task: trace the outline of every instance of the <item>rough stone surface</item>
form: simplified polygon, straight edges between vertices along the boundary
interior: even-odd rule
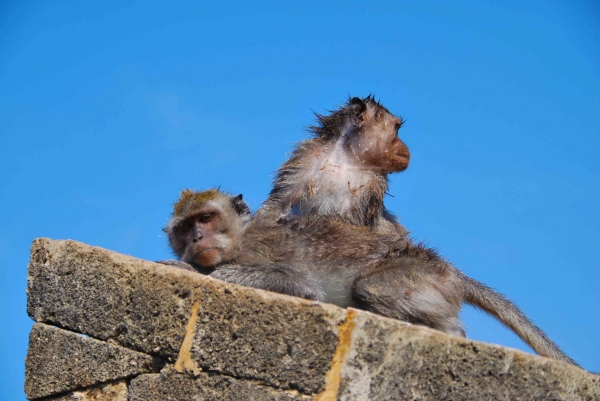
[[[96,386],[86,389],[77,391],[73,391],[66,394],[53,397],[43,398],[42,401],[128,401],[127,385],[125,381],[120,381],[118,382],[105,384]]]
[[[264,297],[254,292],[225,291],[218,296],[205,301],[198,313],[198,318],[190,352],[190,359],[199,367],[237,377],[244,377],[262,380],[271,385],[284,388],[298,389],[306,393],[314,393],[321,389],[338,342],[337,328],[345,316],[344,311],[325,305],[308,305],[300,299],[277,300],[272,297]]]
[[[306,393],[316,392],[321,388],[337,344],[337,327],[345,318],[345,310],[337,307],[273,293],[236,286],[206,277],[198,273],[137,259],[73,241],[52,241],[48,239],[36,239],[32,246],[28,280],[28,313],[36,320],[78,331],[100,339],[110,338],[124,346],[147,353],[167,357],[172,361],[177,357],[193,307],[197,305],[198,329],[193,341],[193,346],[183,357],[194,361],[197,367],[241,377],[263,380],[270,385],[301,390]]]
[[[26,373],[25,390],[27,398],[38,398],[60,393],[78,388],[82,388],[101,383],[130,377],[149,372],[157,372],[160,368],[159,361],[147,355],[118,346],[43,324],[37,323],[33,328],[30,334],[29,348],[26,360]]]
[[[191,291],[203,281],[201,275],[130,257],[72,241],[52,241],[48,239],[36,239],[32,245],[28,279],[28,313],[35,320],[77,331],[102,340],[111,339],[124,346],[144,352],[171,358],[176,358],[184,333],[182,329],[188,320],[192,305]]]
[[[196,378],[171,372],[164,372],[159,374],[146,374],[133,379],[130,384],[129,395],[129,401],[162,401],[167,400],[180,401],[222,401],[296,401],[310,399],[310,396],[302,396],[296,392],[288,392],[271,388],[249,381],[239,380],[229,377],[216,374],[201,373]]]
[[[600,378],[573,366],[551,359],[534,356],[515,350],[477,342],[385,318],[360,312],[355,315],[351,341],[341,372],[338,399],[373,401],[378,400],[567,400],[600,400]]]
[[[102,390],[109,397],[112,384],[114,380],[136,376],[128,384],[128,400],[265,400],[312,399],[316,401],[351,400],[600,400],[600,377],[561,362],[497,346],[476,342],[371,314],[228,284],[188,271],[141,260],[75,242],[38,239],[33,243],[28,281],[28,312],[35,320],[86,334],[96,339],[37,324],[32,332],[28,357],[26,386],[29,398],[61,394],[57,399],[95,399]],[[142,352],[127,351],[149,359],[160,357],[175,363],[159,373],[129,372],[131,365],[119,356],[111,359],[119,376],[91,376],[105,352],[123,347]]]

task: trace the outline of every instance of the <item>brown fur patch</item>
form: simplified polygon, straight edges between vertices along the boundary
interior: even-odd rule
[[[186,189],[181,192],[180,198],[174,205],[174,210],[173,215],[179,215],[184,214],[186,210],[190,210],[194,208],[198,207],[211,200],[213,200],[223,195],[218,189],[209,189],[205,191],[201,192],[193,191],[189,189]]]

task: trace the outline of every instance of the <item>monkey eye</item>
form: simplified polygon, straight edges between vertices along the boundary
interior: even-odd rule
[[[397,121],[394,125],[395,130],[397,131],[401,128],[402,124],[402,121]]]
[[[201,223],[207,223],[211,221],[213,217],[213,214],[205,214],[198,217],[198,222]]]
[[[188,232],[191,227],[190,223],[186,222],[185,222],[183,223],[182,223],[176,227],[176,230],[180,232]]]

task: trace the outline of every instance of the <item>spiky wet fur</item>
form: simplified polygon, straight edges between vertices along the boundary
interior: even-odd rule
[[[335,216],[356,226],[368,226],[380,232],[395,232],[399,230],[407,234],[406,230],[397,224],[394,217],[384,208],[383,199],[388,188],[387,172],[378,170],[355,157],[348,145],[348,137],[357,133],[356,108],[349,100],[346,104],[329,115],[316,115],[318,124],[310,128],[313,138],[300,142],[292,152],[291,156],[276,173],[273,188],[266,202],[258,212],[256,217],[275,219],[288,214],[304,216]],[[373,118],[392,115],[371,97],[363,99],[367,106],[367,110]]]

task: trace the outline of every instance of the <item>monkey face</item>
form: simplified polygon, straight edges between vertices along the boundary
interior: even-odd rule
[[[355,160],[360,164],[359,168],[363,170],[371,170],[387,174],[404,170],[409,166],[410,154],[408,148],[398,136],[398,131],[404,121],[389,112],[386,108],[375,101],[373,97],[369,96],[362,99],[357,97],[351,98],[345,106],[328,116],[316,114],[320,126],[312,127],[313,132],[324,141],[334,141],[341,139],[346,147],[350,150]]]
[[[354,154],[365,164],[370,165],[376,170],[386,173],[404,171],[409,166],[410,154],[408,148],[398,136],[398,131],[402,125],[403,121],[389,112],[386,108],[380,105],[370,97],[363,100],[356,98],[351,99],[351,104],[358,113],[356,117],[356,130],[350,141],[350,145]],[[357,102],[364,102],[364,107],[357,106]]]
[[[363,118],[364,122],[353,137],[350,144],[352,148],[353,153],[361,159],[363,163],[372,165],[374,170],[378,170],[385,173],[390,173],[406,170],[410,161],[410,153],[407,146],[398,136],[398,131],[402,125],[402,120],[388,112],[382,106],[376,106],[373,108],[368,108]]]
[[[248,206],[242,201],[242,195],[232,197],[217,190],[209,190],[202,192],[197,192],[185,190],[174,207],[174,213],[170,223],[164,230],[168,234],[170,244],[173,250],[181,260],[196,266],[209,268],[232,259],[238,250],[244,225],[248,218],[250,212]]]
[[[223,259],[222,255],[224,253],[222,249],[215,247],[211,248],[200,249],[194,257],[194,262],[198,265],[204,267],[209,267],[214,266],[220,263]]]
[[[181,223],[175,227],[175,234],[179,237],[185,240],[186,246],[182,256],[182,260],[188,263],[204,267],[211,267],[223,261],[224,255],[230,254],[232,241],[226,235],[227,228],[224,223],[225,219],[221,209],[208,206],[201,209],[186,219]]]

